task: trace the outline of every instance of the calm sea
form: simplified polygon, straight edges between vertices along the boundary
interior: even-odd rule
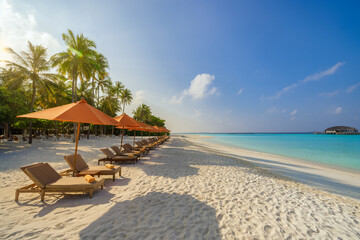
[[[206,138],[202,140],[204,141],[217,144],[226,145],[233,147],[251,150],[291,157],[314,162],[346,168],[354,170],[360,170],[360,135],[326,135],[304,134],[195,134],[198,135],[211,136],[211,138]]]

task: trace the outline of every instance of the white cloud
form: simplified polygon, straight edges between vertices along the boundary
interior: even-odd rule
[[[215,77],[216,76],[205,73],[201,74],[199,74],[191,81],[190,86],[188,89],[183,90],[180,96],[173,96],[170,101],[171,103],[176,104],[181,104],[183,99],[187,96],[193,97],[191,98],[193,99],[201,99],[209,95],[213,95],[217,93],[218,92],[216,87],[212,85],[211,89],[210,86],[215,78]]]
[[[317,95],[321,97],[326,97],[330,98],[335,96],[340,93],[339,92],[338,90],[334,91],[325,93],[321,93]]]
[[[283,88],[282,90],[278,92],[273,96],[267,98],[267,99],[272,100],[280,98],[281,96],[282,95],[292,89],[297,87],[301,84],[306,83],[312,81],[320,80],[322,78],[326,76],[334,74],[341,66],[345,64],[345,62],[339,62],[330,68],[326,70],[307,76],[304,80],[298,82]]]
[[[277,107],[270,107],[272,108],[267,109],[267,113],[272,114],[278,113],[279,111]]]
[[[338,69],[339,68],[345,64],[345,62],[339,62],[333,66],[332,67],[328,69],[311,75],[306,77],[302,82],[307,83],[305,82],[315,81],[320,79],[326,76],[334,74]]]
[[[296,115],[298,111],[297,110],[293,110],[290,114],[290,116],[292,116]]]
[[[237,93],[239,95],[241,95],[243,93],[243,89],[239,89]]]
[[[341,108],[343,107],[338,106],[334,106],[332,110],[331,109],[331,113],[337,115],[341,113],[343,109]]]
[[[360,86],[360,82],[356,84],[349,87],[346,91],[349,93],[353,91]]]
[[[34,9],[27,9],[28,14],[23,14],[15,10],[12,5],[5,0],[0,0],[0,21],[1,25],[0,30],[0,51],[2,60],[11,60],[10,55],[2,50],[8,46],[17,52],[27,50],[27,42],[30,41],[34,44],[41,44],[48,49],[48,55],[50,56],[60,51],[61,51],[61,44],[50,34],[46,32],[42,32],[37,30],[37,24],[34,13]]]
[[[145,94],[144,90],[137,90],[139,91],[135,91],[135,92],[132,103],[133,104],[137,107],[138,106],[144,103],[145,99]]]
[[[285,87],[275,95],[268,98],[270,100],[277,99],[283,94],[287,92],[291,89],[296,87],[299,85],[296,83],[291,85],[290,85],[286,87]]]

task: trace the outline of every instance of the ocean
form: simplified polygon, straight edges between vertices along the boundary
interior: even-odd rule
[[[360,171],[360,135],[326,135],[304,134],[195,134],[197,135],[208,136],[212,137],[201,139],[204,141],[211,143],[223,145],[227,145],[232,147],[256,151],[285,156],[297,159],[319,163],[331,166]]]

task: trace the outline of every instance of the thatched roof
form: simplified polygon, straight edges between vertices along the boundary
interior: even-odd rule
[[[352,127],[344,126],[336,126],[328,128],[324,131],[329,131],[344,132],[356,132],[359,130],[357,129]]]

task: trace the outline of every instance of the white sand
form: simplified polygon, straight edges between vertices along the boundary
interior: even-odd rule
[[[342,195],[360,199],[360,172],[354,170],[342,169],[323,164],[291,158],[283,156],[259,152],[236,148],[230,146],[213,144],[206,141],[207,136],[195,135],[183,135],[182,137],[191,142],[210,149],[224,155],[234,157],[245,160],[272,172],[287,176],[295,180],[315,187],[323,190],[328,191]]]
[[[58,170],[66,169],[66,164],[61,156],[73,153],[74,145],[70,142],[44,142],[25,147],[13,144],[19,147],[6,150],[5,144],[0,144],[0,180],[3,186],[0,197],[0,239],[7,239],[339,239],[360,239],[360,201],[314,189],[286,179],[255,166],[251,163],[231,157],[216,154],[206,149],[191,144],[178,137],[172,137],[172,140],[153,152],[147,159],[136,165],[123,165],[123,177],[113,182],[107,179],[104,190],[95,193],[93,199],[89,199],[87,195],[80,194],[58,195],[47,195],[43,204],[38,194],[21,194],[19,204],[14,201],[15,188],[23,186],[31,182],[18,168],[23,165],[39,161],[47,161]],[[118,143],[119,139],[103,138],[105,139],[80,141],[80,154],[91,164],[96,164],[96,159],[103,156],[98,148]]]

